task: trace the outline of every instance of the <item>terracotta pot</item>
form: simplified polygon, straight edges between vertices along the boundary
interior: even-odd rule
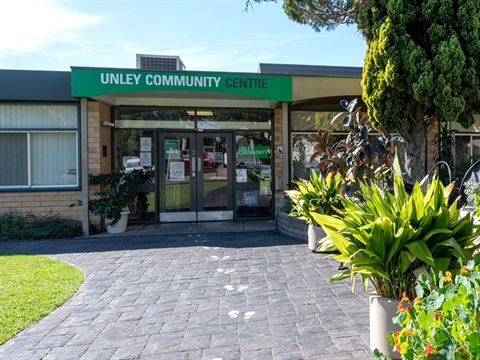
[[[394,324],[392,319],[396,316],[396,312],[400,301],[397,299],[386,298],[378,295],[370,295],[370,347],[373,352],[377,347],[384,356],[394,359],[400,359],[401,355],[397,352],[393,350],[393,348],[389,343],[386,336],[391,331],[396,332],[401,330],[400,325]]]
[[[327,234],[323,231],[322,227],[310,225],[308,227],[308,249],[312,251],[316,250],[318,246],[318,240],[324,238]]]

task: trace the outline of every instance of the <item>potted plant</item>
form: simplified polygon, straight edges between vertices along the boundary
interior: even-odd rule
[[[392,192],[378,186],[374,183],[360,184],[360,200],[350,198],[341,198],[344,208],[339,214],[329,215],[312,212],[312,217],[322,226],[339,253],[332,255],[335,259],[349,265],[349,269],[333,276],[330,281],[337,281],[351,277],[353,290],[356,276],[360,275],[365,292],[370,281],[377,293],[371,300],[371,346],[372,350],[378,347],[383,353],[393,357],[392,348],[386,343],[381,344],[377,340],[384,340],[386,334],[379,334],[375,331],[380,327],[372,323],[372,304],[384,299],[393,304],[394,310],[404,293],[410,298],[414,298],[416,273],[431,269],[436,273],[449,271],[455,274],[460,268],[460,260],[464,263],[473,258],[473,254],[480,246],[475,244],[475,237],[479,235],[479,229],[473,222],[469,214],[461,218],[456,200],[452,205],[448,205],[449,195],[453,188],[453,183],[445,187],[435,177],[424,193],[418,183],[414,185],[411,195],[406,191],[397,158],[394,162],[394,183]],[[384,321],[391,322],[392,316],[388,315]]]
[[[284,191],[291,201],[292,207],[290,215],[304,218],[309,226],[308,229],[308,249],[313,251],[317,249],[318,245],[318,240],[325,238],[325,233],[312,216],[312,212],[330,215],[334,213],[335,209],[342,206],[340,199],[340,189],[342,185],[342,180],[340,174],[334,175],[330,173],[325,176],[317,175],[313,169],[309,180],[305,179],[301,179],[294,181],[295,189]]]
[[[128,209],[130,198],[129,189],[132,184],[138,183],[141,176],[140,172],[133,172],[127,173],[119,171],[113,171],[109,173],[99,174],[89,174],[89,185],[99,187],[92,194],[93,198],[89,199],[89,210],[92,214],[104,216],[106,228],[108,233],[118,233],[125,232],[127,226],[129,210]],[[82,205],[81,200],[80,202],[72,205]]]
[[[480,304],[478,300],[480,296],[480,269],[473,261],[469,261],[455,277],[448,271],[443,276],[432,273],[430,277],[422,273],[417,280],[416,291],[417,296],[412,300],[406,296],[402,299],[405,303],[398,306],[397,316],[392,320],[401,325],[401,330],[387,334],[390,342],[405,360],[410,359],[434,358],[441,359],[460,359],[471,360],[480,358]],[[386,358],[379,352],[375,352],[375,358],[379,360]],[[437,282],[432,280],[438,276]]]

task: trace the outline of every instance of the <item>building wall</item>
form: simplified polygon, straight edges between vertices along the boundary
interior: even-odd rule
[[[284,192],[283,175],[284,168],[283,165],[283,156],[288,156],[288,154],[279,155],[276,150],[279,146],[284,146],[283,141],[282,134],[283,130],[282,117],[282,109],[277,107],[274,111],[274,132],[273,137],[274,141],[273,146],[273,151],[275,172],[274,176],[276,184],[275,185],[276,188],[274,196],[275,198],[275,206],[274,213],[276,214],[279,209],[283,206],[283,196]]]
[[[112,169],[112,128],[100,125],[103,120],[111,122],[111,107],[105,104],[95,101],[88,101],[88,160],[89,174],[109,173]],[[97,216],[90,213],[89,216],[89,223],[98,228],[103,229],[103,225],[101,216]],[[93,192],[99,188],[97,187],[89,187],[89,195],[92,196]],[[104,145],[106,148],[106,155],[104,155],[103,149]]]
[[[76,202],[81,199],[81,191],[24,191],[26,192],[0,193],[0,212],[15,211],[22,213],[31,213],[39,215],[46,215],[52,213],[81,220],[81,208],[77,206],[75,207],[69,207],[69,205]],[[88,101],[88,137],[89,173],[95,174],[111,172],[111,138],[112,128],[99,125],[102,120],[111,121],[111,107],[96,101]],[[91,215],[89,220],[97,226],[100,224],[100,217]],[[106,156],[103,156],[103,146],[106,146],[107,151]],[[96,189],[91,188],[90,194]]]
[[[81,191],[30,191],[26,192],[0,193],[0,213],[17,212],[22,214],[31,213],[37,215],[59,214],[63,217],[81,220],[81,211],[80,207],[70,207],[70,204],[75,203],[81,196]]]

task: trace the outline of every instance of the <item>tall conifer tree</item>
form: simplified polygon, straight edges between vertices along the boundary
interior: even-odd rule
[[[389,130],[400,132],[406,140],[406,155],[404,163],[407,175],[411,180],[420,179],[427,172],[425,167],[427,127],[438,120],[457,122],[466,127],[473,125],[473,114],[480,112],[480,0],[283,0],[284,11],[293,21],[311,26],[315,31],[330,30],[341,24],[357,24],[367,43],[362,82],[363,97],[374,126],[380,124]],[[269,0],[253,0],[259,2]]]

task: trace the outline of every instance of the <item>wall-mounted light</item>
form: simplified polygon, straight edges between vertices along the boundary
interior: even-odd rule
[[[101,122],[101,126],[108,127],[113,127],[115,126],[114,123],[109,122],[105,120],[104,120],[102,121]]]
[[[188,110],[186,111],[188,115],[193,116],[196,114],[198,116],[212,116],[214,115],[213,111],[205,110],[197,110],[196,112],[194,111]]]

